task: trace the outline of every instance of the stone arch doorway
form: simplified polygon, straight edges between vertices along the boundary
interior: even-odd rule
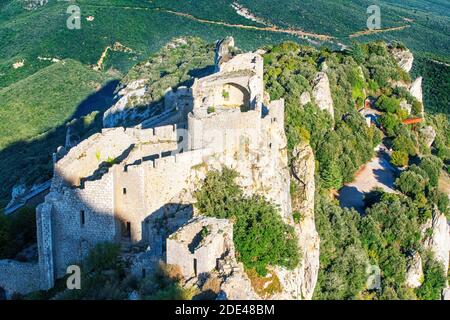
[[[216,97],[216,101],[218,101],[218,105],[225,108],[239,108],[243,111],[248,111],[250,106],[250,94],[248,90],[244,87],[238,84],[234,83],[226,83],[220,87],[217,93]]]

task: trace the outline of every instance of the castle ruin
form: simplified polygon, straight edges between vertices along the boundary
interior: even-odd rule
[[[101,242],[144,244],[148,249],[136,257],[132,270],[138,276],[156,260],[181,263],[179,259],[172,260],[177,251],[189,258],[189,266],[181,266],[187,275],[209,270],[227,249],[226,243],[233,239],[213,238],[207,247],[211,257],[202,258],[201,247],[192,252],[170,239],[171,234],[182,234],[197,225],[188,223],[195,216],[193,192],[198,188],[208,170],[228,166],[239,172],[238,182],[247,193],[259,192],[279,206],[281,214],[285,220],[291,219],[286,139],[284,132],[284,100],[270,101],[264,92],[263,75],[263,59],[258,52],[233,55],[229,49],[233,42],[229,40],[218,44],[215,74],[194,81],[193,87],[167,91],[165,102],[168,112],[145,120],[139,126],[105,128],[72,148],[67,152],[59,152],[54,158],[54,173],[49,194],[37,208],[37,224],[39,263],[34,268],[39,270],[39,278],[27,289],[8,286],[8,290],[24,293],[35,290],[52,288],[56,279],[63,277],[69,265],[81,265],[93,247]],[[213,220],[196,220],[208,222],[210,230],[215,230],[225,222]],[[110,116],[119,108],[115,106],[106,113]],[[194,271],[194,259],[198,262]],[[4,284],[0,276],[0,287]],[[232,237],[232,231],[225,232]]]

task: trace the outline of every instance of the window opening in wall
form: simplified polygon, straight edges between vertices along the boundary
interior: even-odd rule
[[[126,233],[128,238],[131,238],[131,224],[132,223],[128,222],[126,224]]]
[[[198,259],[194,258],[193,263],[194,271],[194,275],[197,276],[197,260]]]
[[[126,195],[127,193],[127,189],[125,188],[123,188],[123,194]]]
[[[85,224],[85,211],[83,210],[81,210],[80,213],[81,226],[84,226]]]

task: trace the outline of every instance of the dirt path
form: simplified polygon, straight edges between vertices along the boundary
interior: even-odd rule
[[[120,52],[131,53],[135,52],[132,49],[127,47],[123,45],[119,42],[115,42],[113,46],[107,46],[102,53],[97,63],[93,68],[94,70],[98,71],[102,69],[104,61],[108,52],[109,51]]]
[[[164,12],[173,14],[187,18],[198,22],[217,25],[225,26],[235,28],[272,32],[288,34],[296,36],[301,38],[306,36],[324,41],[334,39],[334,37],[327,35],[313,33],[300,30],[296,29],[283,29],[276,26],[272,26],[262,27],[248,25],[238,24],[232,24],[220,21],[209,20],[198,18],[190,14],[181,12],[164,9],[159,9]]]
[[[271,26],[261,27],[249,25],[239,24],[234,24],[221,21],[209,20],[196,17],[194,15],[186,13],[163,8],[132,7],[130,6],[119,6],[97,5],[92,5],[90,6],[102,8],[109,7],[119,8],[127,10],[155,11],[162,12],[179,16],[195,21],[206,24],[210,24],[242,29],[262,31],[281,33],[292,35],[301,38],[305,37],[309,37],[317,39],[324,41],[331,41],[335,37],[328,35],[314,33],[292,28],[286,29],[275,26]]]
[[[365,30],[354,33],[350,35],[349,34],[349,38],[354,38],[366,35],[370,35],[374,34],[379,33],[394,31],[399,31],[410,27],[410,25],[404,25],[404,26],[388,28],[383,29]]]

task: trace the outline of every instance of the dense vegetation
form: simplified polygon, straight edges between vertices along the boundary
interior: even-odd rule
[[[361,219],[356,211],[347,209],[342,209],[336,201],[332,201],[325,195],[316,194],[315,212],[316,226],[321,239],[320,250],[320,266],[318,280],[314,294],[314,299],[355,299],[359,293],[365,286],[367,278],[366,269],[368,262],[368,257],[362,245],[361,237],[358,227]]]
[[[335,53],[324,49],[320,51],[290,43],[268,48],[265,57],[265,82],[272,99],[284,97],[286,101],[286,130],[289,150],[293,149],[301,140],[309,140],[316,155],[318,179],[316,199],[316,225],[321,238],[319,279],[314,295],[316,299],[425,299],[438,297],[444,282],[442,266],[434,261],[421,246],[421,225],[431,218],[434,206],[444,213],[449,213],[448,196],[437,190],[443,162],[448,161],[448,123],[444,115],[429,116],[427,121],[414,130],[400,121],[409,117],[420,116],[422,105],[404,89],[391,87],[393,82],[410,83],[411,77],[400,69],[388,50],[387,44],[380,42],[361,44],[354,43],[348,53]],[[357,111],[361,107],[366,96],[372,96],[376,101],[374,105],[382,114],[381,123],[386,137],[385,142],[393,148],[392,162],[398,166],[410,166],[397,178],[396,185],[401,194],[386,194],[380,189],[366,195],[366,213],[361,217],[356,211],[341,208],[336,200],[331,200],[328,189],[339,188],[346,182],[351,181],[356,170],[372,157],[374,147],[381,142],[382,132],[374,127],[368,128]],[[319,69],[328,74],[335,111],[335,121],[325,112],[318,109],[313,102],[303,106],[299,105],[300,95],[306,91],[311,92],[311,83]],[[412,252],[419,251],[424,260],[425,279],[422,287],[416,291],[404,285],[407,264]],[[380,269],[381,287],[374,290],[366,290],[367,269],[374,265]],[[431,150],[424,144],[424,137],[417,132],[427,124],[431,124],[437,132],[436,142]],[[403,100],[412,106],[410,115],[400,107]],[[404,46],[400,43],[393,43],[399,48]]]
[[[21,260],[27,258],[20,255],[20,251],[24,249],[31,244],[36,243],[36,229],[35,208],[31,207],[26,207],[21,209],[12,216],[8,217],[4,215],[0,212],[0,259],[16,259]]]
[[[227,218],[235,221],[233,235],[238,260],[242,261],[246,269],[255,269],[260,276],[265,276],[270,266],[281,266],[290,269],[296,267],[299,262],[299,252],[296,235],[292,227],[284,223],[275,206],[268,202],[263,197],[256,195],[249,197],[244,196],[242,191],[235,181],[238,173],[225,167],[221,172],[209,171],[203,185],[195,194],[197,201],[196,206],[203,215],[221,218]]]
[[[373,155],[373,149],[381,140],[381,133],[374,127],[368,128],[364,119],[357,113],[356,101],[359,97],[362,90],[366,85],[358,65],[351,56],[340,53],[329,52],[326,48],[320,51],[288,42],[274,47],[269,48],[264,58],[265,64],[265,72],[264,81],[272,99],[283,97],[286,99],[286,132],[290,151],[302,140],[309,140],[319,165],[320,184],[324,187],[338,189],[346,182],[352,181],[354,174],[362,164],[368,161]],[[326,63],[335,110],[335,122],[326,111],[322,111],[312,102],[303,107],[299,106],[300,95],[305,91],[311,91],[311,84],[316,74],[322,66],[321,62]]]

